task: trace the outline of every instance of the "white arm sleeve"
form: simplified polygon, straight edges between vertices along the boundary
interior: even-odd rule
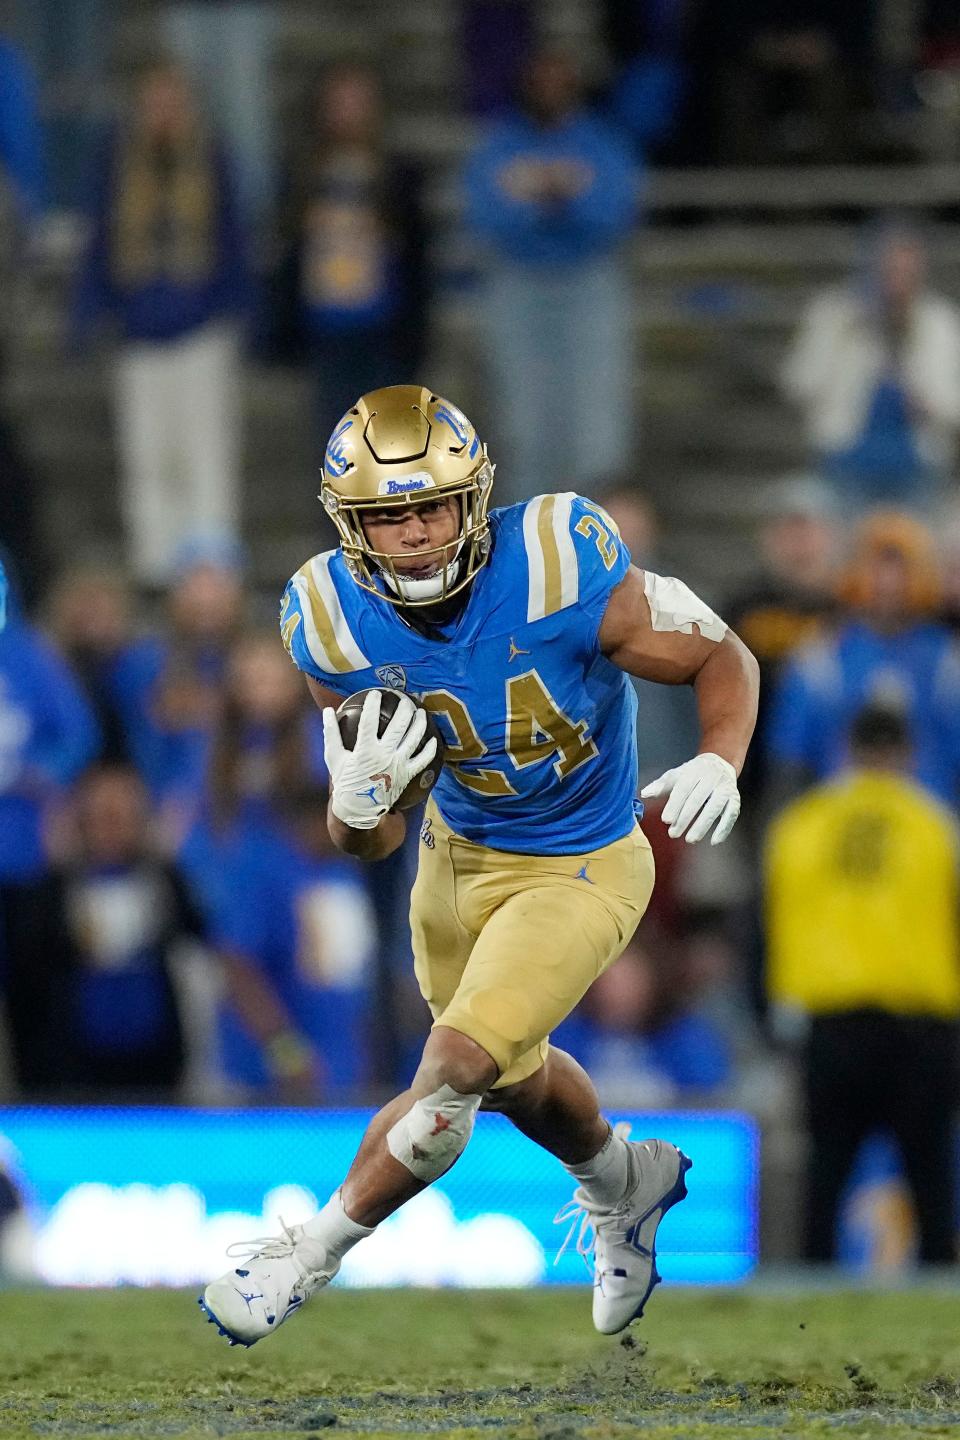
[[[695,624],[703,637],[718,643],[723,640],[728,628],[725,622],[714,612],[682,581],[673,577],[663,577],[649,571],[644,571],[644,587],[650,610],[652,628],[659,632],[671,631],[691,635]]]

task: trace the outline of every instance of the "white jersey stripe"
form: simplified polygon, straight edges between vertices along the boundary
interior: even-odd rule
[[[531,622],[544,618],[545,612],[545,571],[543,550],[538,533],[538,527],[540,512],[547,497],[538,495],[528,502],[525,508],[523,518],[523,534],[528,563],[528,600],[527,621]]]
[[[303,619],[304,635],[308,650],[318,667],[327,674],[347,673],[368,667],[369,663],[353,637],[329,570],[330,561],[336,552],[330,551],[314,557],[299,570],[291,582],[296,593]]]
[[[291,583],[296,593],[303,621],[304,631],[308,652],[321,671],[330,674],[337,673],[338,669],[322,643],[315,619],[308,578],[303,567],[292,579]]]
[[[577,602],[579,591],[579,580],[577,556],[570,528],[573,501],[576,497],[573,491],[556,494],[553,515],[553,529],[560,561],[561,589],[558,608],[563,609]]]
[[[329,571],[330,562],[336,552],[329,551],[317,555],[310,563],[313,579],[331,622],[337,647],[353,671],[370,667],[370,662],[356,643],[345,614],[333,579]]]
[[[573,491],[534,497],[525,507],[523,519],[523,533],[528,562],[528,622],[536,621],[576,603],[579,595],[579,576],[576,549],[571,533],[572,505],[576,497]]]

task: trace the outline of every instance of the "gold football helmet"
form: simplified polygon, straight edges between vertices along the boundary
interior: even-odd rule
[[[347,564],[357,584],[392,604],[406,606],[434,604],[464,589],[487,559],[491,545],[487,512],[494,469],[474,428],[460,410],[424,386],[394,385],[371,392],[361,397],[336,425],[325,452],[320,498],[337,529]],[[363,514],[395,507],[405,509],[419,502],[443,497],[457,497],[461,522],[458,540],[445,546],[419,552],[426,560],[436,555],[440,566],[436,575],[416,580],[397,572],[394,556],[371,549],[362,525]],[[383,589],[375,583],[379,572],[385,583]]]

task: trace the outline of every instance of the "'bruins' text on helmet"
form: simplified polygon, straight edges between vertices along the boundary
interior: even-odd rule
[[[356,583],[390,603],[406,606],[431,604],[451,596],[467,585],[486,560],[491,545],[487,515],[494,469],[472,424],[459,409],[422,385],[395,385],[367,393],[342,417],[330,438],[325,454],[320,498],[337,529],[347,564]],[[372,549],[362,526],[362,514],[393,508],[406,509],[419,501],[455,497],[460,506],[460,534],[453,544],[422,552],[424,557],[437,556],[437,573],[426,578],[410,578],[398,573],[392,555]]]

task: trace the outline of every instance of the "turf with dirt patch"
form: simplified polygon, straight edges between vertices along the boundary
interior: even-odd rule
[[[268,1341],[249,1351],[228,1348],[203,1321],[192,1295],[180,1292],[7,1292],[0,1295],[0,1438],[47,1436],[187,1436],[270,1437],[346,1432],[367,1436],[496,1437],[510,1440],[609,1440],[639,1434],[646,1440],[843,1435],[899,1440],[904,1435],[960,1435],[960,1294],[941,1291],[892,1293],[805,1293],[786,1298],[744,1291],[659,1293],[645,1319],[622,1340],[597,1337],[589,1326],[588,1292],[328,1292]]]

